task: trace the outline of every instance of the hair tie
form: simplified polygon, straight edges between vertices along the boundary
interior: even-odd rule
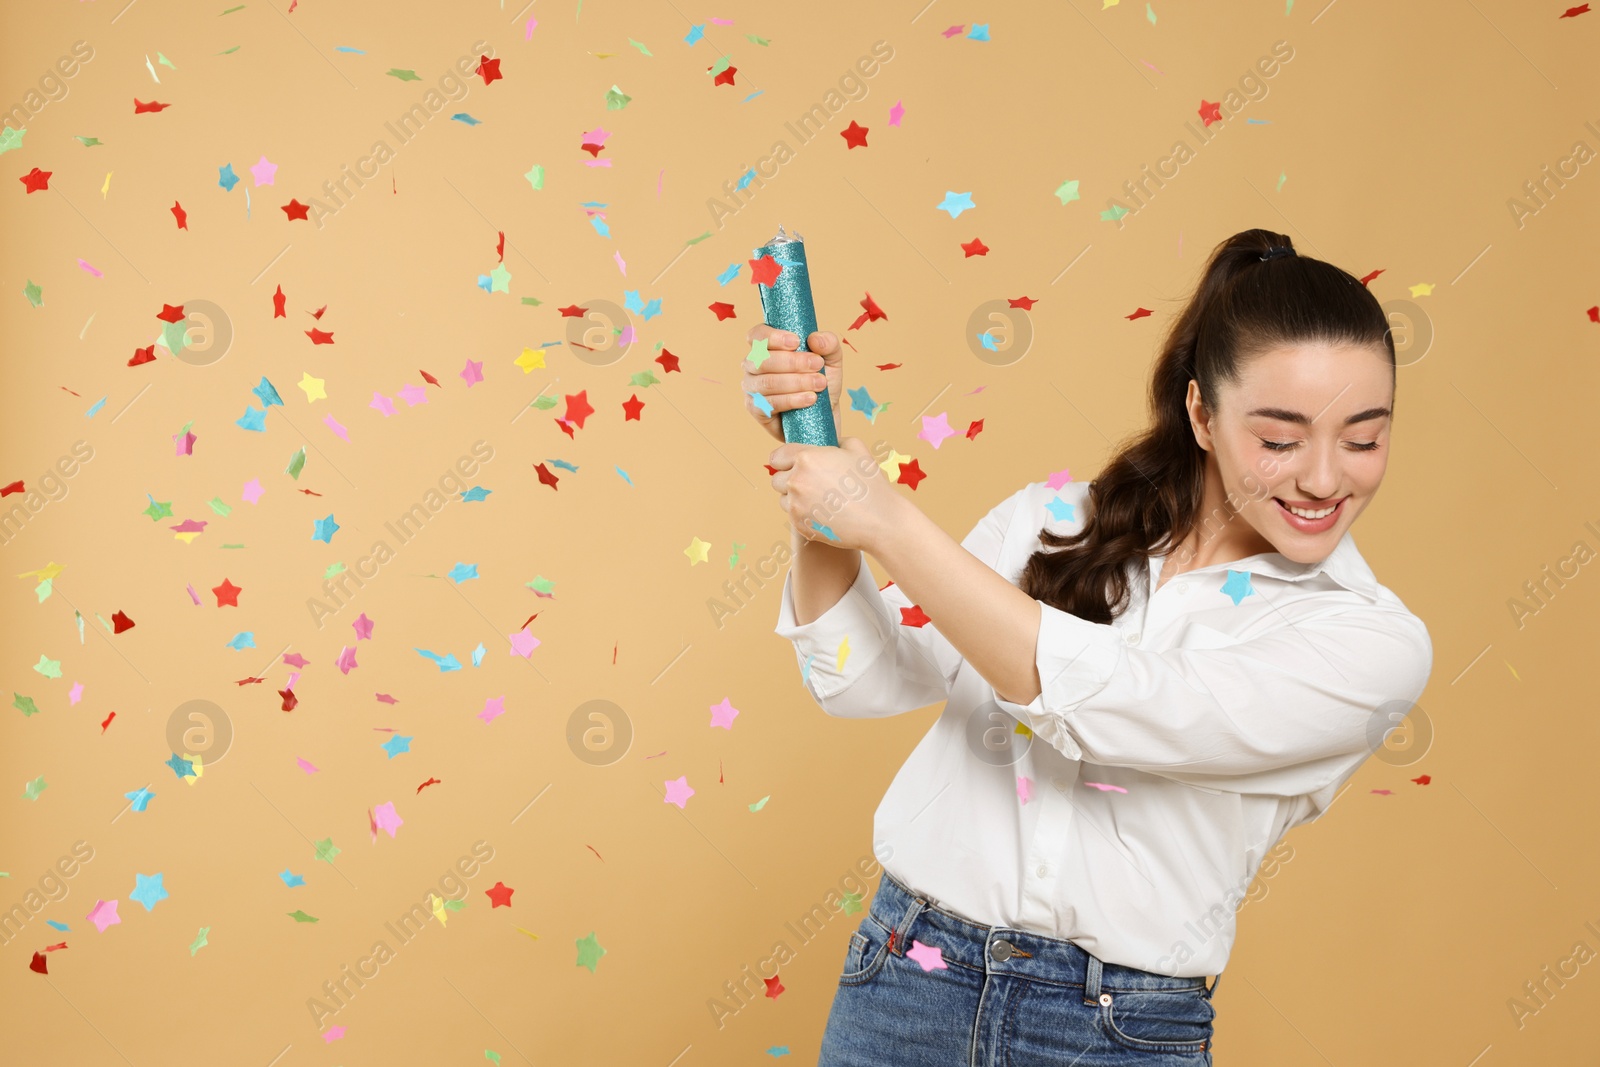
[[[1286,255],[1296,255],[1295,251],[1291,248],[1286,246],[1270,246],[1264,253],[1260,255],[1259,260],[1264,261]]]

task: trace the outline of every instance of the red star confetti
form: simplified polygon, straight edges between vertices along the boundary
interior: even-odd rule
[[[779,975],[775,974],[772,977],[763,979],[766,989],[764,996],[775,1000],[785,989],[780,980]]]
[[[40,170],[36,165],[27,175],[22,176],[19,180],[25,184],[27,194],[48,188],[48,181],[53,172]]]
[[[639,401],[636,395],[632,395],[629,400],[624,402],[623,405],[625,412],[625,421],[640,421],[639,414],[645,405],[642,401]]]
[[[901,609],[901,625],[919,628],[932,621],[922,610],[918,604],[910,607]]]
[[[1411,779],[1412,782],[1421,785],[1428,785],[1431,781],[1431,776],[1424,774],[1416,778]]]
[[[128,362],[127,366],[134,366],[155,361],[154,344],[141,349],[137,349],[134,356]]]
[[[887,319],[887,315],[876,303],[868,292],[865,297],[860,303],[864,310],[863,314],[856,319],[848,329],[857,329],[866,322]]]
[[[1585,4],[1567,9],[1559,18],[1567,18],[1590,12],[1589,4]]]
[[[280,284],[272,298],[274,307],[274,318],[286,317],[285,305],[286,301],[286,296],[283,292]]]
[[[1136,311],[1124,317],[1130,321],[1149,316],[1153,313],[1149,309],[1145,309],[1141,307],[1136,308]]]
[[[586,390],[574,395],[566,395],[567,407],[565,419],[573,422],[581,429],[587,416],[594,413],[594,409],[589,404],[586,397]]]
[[[419,368],[419,374],[429,383],[442,388],[442,386],[438,379],[425,370]]]
[[[298,700],[292,689],[278,690],[278,694],[282,699],[281,710],[285,712],[290,712],[298,705]]]
[[[850,124],[845,130],[839,132],[845,140],[849,149],[868,146],[866,138],[869,128],[860,126],[853,118]]]
[[[982,432],[984,420],[980,419],[970,423],[965,435],[968,440],[975,440],[978,434]]]
[[[148,103],[142,102],[135,98],[134,101],[135,105],[134,114],[149,112],[158,112],[172,105],[153,101]]]
[[[155,316],[160,320],[172,324],[182,321],[186,316],[182,305],[175,306],[164,303],[162,311]]]
[[[112,615],[113,629],[114,634],[120,634],[135,626],[135,622],[119,609]]]
[[[1037,300],[1025,296],[1020,298],[1008,298],[1008,307],[1021,308],[1025,310],[1030,310]]]
[[[774,284],[782,270],[782,266],[769,254],[756,259],[747,261],[751,268],[751,282],[770,286]]]
[[[323,305],[322,307],[315,310],[316,311],[309,312],[314,318],[320,320],[328,305]]]
[[[496,885],[484,891],[492,901],[491,907],[511,907],[511,895],[515,892],[513,888],[504,886],[503,882],[497,881]]]
[[[587,314],[587,309],[576,305],[570,305],[558,309],[563,317],[576,317],[580,318]]]
[[[661,365],[663,369],[663,373],[680,372],[679,365],[679,358],[663,347],[661,354],[656,357],[656,362]]]
[[[1367,286],[1369,282],[1378,277],[1385,270],[1380,268],[1371,272],[1359,279],[1364,286]]]
[[[217,607],[230,606],[238,607],[238,596],[242,588],[233,585],[226,577],[222,584],[210,590],[217,596]]]
[[[558,487],[559,478],[551,472],[543,462],[535,465],[541,483],[549,486],[555,491]]]
[[[441,780],[431,776],[426,781],[417,787],[416,792],[420,793],[422,789],[434,784],[442,784]]]
[[[314,345],[329,344],[334,344],[333,333],[328,331],[324,331],[313,328],[304,332],[312,341]]]
[[[103,734],[116,716],[116,712],[112,711],[101,724],[100,723]]]
[[[290,203],[281,207],[286,213],[289,220],[307,220],[309,205],[301,204],[296,198],[292,198]]]
[[[918,460],[914,459],[911,463],[900,463],[900,472],[896,482],[906,484],[914,491],[920,482],[927,476],[921,471]]]
[[[711,303],[708,307],[717,317],[718,321],[722,321],[730,318],[736,318],[735,310],[732,304],[718,301]]]
[[[960,244],[965,254],[964,258],[969,258],[975,255],[985,255],[990,249],[978,238],[974,238],[972,242]]]
[[[490,59],[486,55],[481,57],[477,72],[483,79],[486,86],[496,80],[503,80],[500,70],[500,58]]]
[[[177,221],[178,228],[187,230],[187,213],[181,206],[180,202],[175,201],[174,205],[170,209]]]
[[[737,68],[730,65],[714,77],[713,81],[713,85],[727,85],[731,86],[735,85],[734,78]],[[706,72],[710,72],[712,68],[708,67]]]
[[[1204,119],[1204,125],[1208,127],[1214,122],[1221,121],[1220,103],[1205,101],[1202,96],[1202,101],[1197,113]]]

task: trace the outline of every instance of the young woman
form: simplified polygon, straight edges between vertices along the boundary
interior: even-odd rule
[[[1289,829],[1317,818],[1422,693],[1433,662],[1429,631],[1368,569],[1349,531],[1376,494],[1387,466],[1394,406],[1395,354],[1386,317],[1373,295],[1344,269],[1295,254],[1288,237],[1258,228],[1237,234],[1214,249],[1194,296],[1175,322],[1152,371],[1150,425],[1086,484],[1061,473],[1023,487],[992,509],[958,545],[894,487],[859,439],[842,437],[840,449],[784,443],[771,454],[772,485],[793,525],[795,548],[775,631],[793,642],[804,685],[829,715],[885,717],[944,701],[942,713],[902,766],[876,812],[873,845],[885,872],[866,915],[851,937],[821,1047],[821,1067],[957,1064],[1162,1065],[1211,1063],[1215,988],[1234,939],[1234,912],[1263,858]],[[772,353],[744,384],[772,407],[745,404],[781,441],[780,411],[815,400],[817,355],[797,352],[794,337],[758,325]],[[813,333],[835,405],[844,392],[837,338]],[[875,556],[893,580],[879,590],[862,553]]]

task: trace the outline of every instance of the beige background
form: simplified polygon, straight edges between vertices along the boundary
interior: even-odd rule
[[[936,710],[871,722],[829,720],[802,690],[790,646],[774,636],[777,579],[719,628],[710,615],[736,544],[751,565],[787,536],[762,466],[772,444],[739,408],[739,360],[760,310],[748,276],[715,282],[783,223],[807,237],[821,323],[844,332],[868,290],[890,317],[850,333],[849,382],[888,406],[873,424],[852,410],[845,432],[917,457],[927,474],[914,499],[958,539],[998,499],[1057,468],[1091,479],[1115,441],[1141,425],[1149,360],[1210,247],[1238,229],[1265,226],[1423,310],[1435,340],[1401,370],[1389,482],[1355,531],[1374,572],[1430,625],[1437,660],[1422,706],[1435,736],[1425,757],[1369,761],[1325,820],[1290,834],[1294,858],[1255,885],[1218,998],[1219,1065],[1571,1064],[1593,1042],[1600,983],[1591,961],[1518,1027],[1506,1002],[1583,944],[1600,950],[1592,680],[1596,579],[1587,564],[1519,628],[1507,602],[1600,528],[1593,441],[1598,163],[1590,161],[1519,225],[1507,202],[1581,143],[1600,150],[1594,57],[1600,14],[1560,20],[1561,4],[1158,4],[1027,4],[621,5],[263,4],[94,3],[8,6],[0,39],[0,98],[9,110],[81,39],[95,52],[28,121],[23,147],[3,155],[4,472],[29,487],[80,439],[94,454],[5,545],[4,685],[42,710],[5,712],[0,907],[14,906],[78,840],[94,855],[0,952],[8,1063],[215,1064],[482,1063],[752,1064],[775,1046],[813,1062],[854,916],[838,916],[804,946],[786,930],[869,856],[873,807]],[[443,930],[431,922],[338,1012],[344,1039],[325,1045],[305,1004],[480,841],[493,846]],[[481,39],[502,59],[502,82],[475,78],[320,229],[280,210],[315,197]],[[445,507],[324,627],[305,608],[331,564],[351,565],[479,439],[494,450],[470,480],[492,495]],[[1163,189],[1119,225],[1099,217],[1144,164],[1153,165],[1280,40],[1294,51]],[[559,306],[622,298],[628,288],[663,304],[620,360],[557,343],[531,374],[513,364],[523,349],[569,339]],[[161,305],[204,299],[223,309],[235,338],[214,363],[125,363],[158,335]],[[171,713],[192,698],[219,704],[236,735],[225,757],[185,784],[165,765]],[[1033,347],[1006,367],[973,358],[966,319],[984,301],[1033,296]],[[567,719],[590,699],[618,704],[635,732],[625,757],[596,768],[568,749]],[[758,999],[718,1028],[706,1003],[782,938],[794,948],[778,999]],[[881,39],[895,52],[810,145],[784,130]],[[795,154],[721,229],[705,204],[782,140]],[[264,374],[284,397],[259,435],[234,426]],[[425,368],[443,384],[385,420],[367,402],[420,379]],[[985,428],[935,450],[916,437],[922,412]],[[161,871],[170,896],[149,913],[128,898],[137,874]],[[596,411],[570,438],[554,420],[581,390]],[[366,810],[389,800],[406,822],[371,842]],[[497,231],[505,231],[509,292],[474,287],[496,264]],[[290,672],[277,650],[305,656],[293,713],[278,710]],[[84,917],[97,899],[118,899],[122,922],[99,934]],[[510,658],[505,638],[537,611],[531,659]],[[607,952],[595,973],[576,966],[576,941],[593,932]],[[682,813],[663,802],[664,782],[685,774],[696,793]],[[972,192],[976,207],[955,220],[934,208],[948,190]],[[16,180],[35,166],[54,172],[48,190],[27,195]],[[870,130],[867,148],[847,149],[838,132],[853,118]],[[580,142],[596,126],[612,132],[595,168]],[[413,648],[456,654],[464,670],[442,674]],[[742,710],[730,732],[707,726],[723,698]],[[409,754],[385,757],[385,726],[414,737]],[[42,603],[27,571],[64,568]],[[188,517],[210,523],[189,545],[167,529]],[[981,16],[993,40],[941,35]],[[32,953],[60,940],[45,977],[27,969]],[[583,202],[604,202],[609,241],[591,227]],[[248,169],[263,153],[280,168],[258,189]],[[308,536],[330,511],[342,527],[329,545]],[[732,87],[705,73],[721,54],[738,68]],[[113,638],[99,620],[120,610],[137,626]],[[173,437],[192,419],[194,455],[174,456]],[[227,579],[244,591],[222,610],[209,590]],[[330,835],[341,851],[330,870],[311,845]],[[303,373],[326,379],[327,400],[307,401]],[[511,908],[489,908],[496,881],[516,889]],[[122,797],[147,783],[156,795],[141,813]],[[506,714],[486,725],[475,713],[504,694]],[[661,343],[683,361],[674,375],[653,362]],[[443,574],[474,562],[480,578],[457,586]],[[308,456],[298,482],[281,472],[300,446]],[[376,624],[369,642],[347,628],[360,611]],[[685,559],[694,537],[711,543],[708,564]],[[1052,192],[1072,178],[1083,199],[1063,205]],[[172,106],[135,116],[130,97]],[[173,508],[152,522],[146,492]]]

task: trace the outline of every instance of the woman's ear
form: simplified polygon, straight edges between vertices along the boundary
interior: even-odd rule
[[[1206,452],[1214,451],[1210,423],[1210,414],[1205,407],[1197,382],[1192,378],[1188,385],[1186,404],[1190,417],[1191,425],[1197,444]]]

